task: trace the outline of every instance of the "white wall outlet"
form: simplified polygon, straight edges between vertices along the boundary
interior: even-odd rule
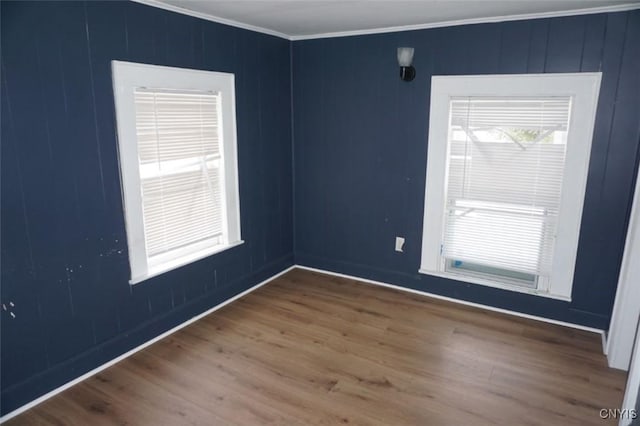
[[[406,240],[402,237],[396,237],[395,242],[395,251],[399,252],[403,252],[403,248],[405,241]]]

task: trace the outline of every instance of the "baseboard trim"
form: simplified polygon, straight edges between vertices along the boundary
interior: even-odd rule
[[[34,407],[73,386],[95,375],[153,344],[225,306],[265,285],[275,279],[294,269],[300,269],[338,277],[350,279],[364,283],[375,285],[459,304],[538,321],[586,331],[601,334],[603,342],[603,349],[606,355],[606,336],[604,330],[546,318],[462,300],[427,292],[408,288],[392,284],[326,270],[295,264],[227,300],[157,336],[119,356],[41,396],[1,417],[0,423],[3,423],[20,414]]]
[[[34,407],[73,386],[93,376],[164,338],[195,322],[221,308],[250,293],[279,277],[294,269],[296,265],[293,265],[263,281],[223,302],[202,313],[197,315],[167,331],[115,358],[72,380],[49,392],[18,408],[8,413],[0,418],[0,423],[3,423],[20,414]]]
[[[316,268],[296,264],[295,268],[306,270],[329,275],[350,279],[365,283],[384,287],[411,293],[464,305],[524,318],[580,330],[591,332],[604,335],[604,330],[572,323],[546,318],[482,304],[466,301],[436,294],[404,287],[392,284],[363,278]]]

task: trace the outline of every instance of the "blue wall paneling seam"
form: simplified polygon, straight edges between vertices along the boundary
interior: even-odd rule
[[[2,2],[2,73],[2,214],[1,218],[2,304],[12,302],[15,319],[2,310],[2,415],[106,362],[292,265],[293,261],[290,43],[286,40],[210,22],[131,2],[84,2]],[[127,61],[234,73],[236,77],[238,156],[243,245],[130,287],[129,270],[120,187],[110,61],[115,59]]]
[[[293,42],[129,2],[2,2],[1,137],[1,257],[2,303],[13,302],[15,319],[2,310],[2,415],[119,355],[295,263],[367,278],[479,303],[593,327],[606,328],[610,318],[638,162],[640,137],[640,11],[496,23]],[[572,302],[561,302],[418,274],[426,169],[430,75],[448,74],[572,72],[603,71],[603,77],[590,166]],[[235,73],[243,245],[131,287],[127,284],[129,272],[120,191],[110,65],[112,59]],[[396,48],[402,44],[415,47],[416,80],[402,83],[397,75]],[[396,234],[406,238],[404,254],[392,250]]]
[[[296,264],[303,265],[394,284],[454,298],[601,329],[608,328],[618,277],[638,163],[640,132],[640,10],[624,12],[460,26],[372,35],[298,41],[293,44],[293,94],[294,100]],[[602,71],[603,75],[597,114],[571,303],[441,278],[418,273],[420,262],[429,119],[430,80],[432,75],[576,72]],[[406,84],[398,79],[395,54],[397,46],[414,46],[415,81]],[[394,251],[395,236],[407,238],[403,254]]]

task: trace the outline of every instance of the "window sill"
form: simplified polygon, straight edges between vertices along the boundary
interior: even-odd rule
[[[549,291],[546,291],[517,286],[474,277],[470,277],[457,274],[431,271],[423,269],[419,269],[419,273],[432,276],[443,278],[479,285],[517,292],[543,297],[570,302],[572,298],[564,296],[550,293]]]
[[[218,245],[197,251],[188,255],[183,256],[174,260],[153,267],[149,267],[148,273],[131,279],[128,284],[134,285],[153,277],[160,275],[164,273],[181,267],[210,256],[243,244],[245,240],[240,240],[223,246]]]

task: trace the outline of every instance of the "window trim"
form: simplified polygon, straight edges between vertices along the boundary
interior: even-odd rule
[[[129,283],[133,285],[152,277],[242,244],[240,224],[240,213],[238,181],[236,119],[235,112],[235,74],[151,65],[119,61],[112,61],[113,84],[118,142],[118,155],[120,167],[120,174],[131,277]],[[194,249],[183,251],[181,256],[169,259],[159,264],[150,264],[146,252],[142,209],[141,186],[136,133],[134,91],[135,87],[146,87],[176,90],[214,91],[222,93],[222,124],[223,142],[220,148],[223,161],[224,188],[225,194],[223,202],[226,208],[222,215],[226,218],[226,239],[222,245],[207,245],[200,242],[193,244]]]
[[[427,165],[420,273],[557,299],[570,301],[579,236],[594,126],[602,72],[588,73],[523,74],[446,76],[432,76]],[[455,274],[441,269],[440,247],[444,230],[444,210],[447,167],[449,108],[451,98],[468,96],[572,96],[572,101],[565,167],[555,249],[551,275],[547,287],[542,289],[530,289],[489,280]]]

